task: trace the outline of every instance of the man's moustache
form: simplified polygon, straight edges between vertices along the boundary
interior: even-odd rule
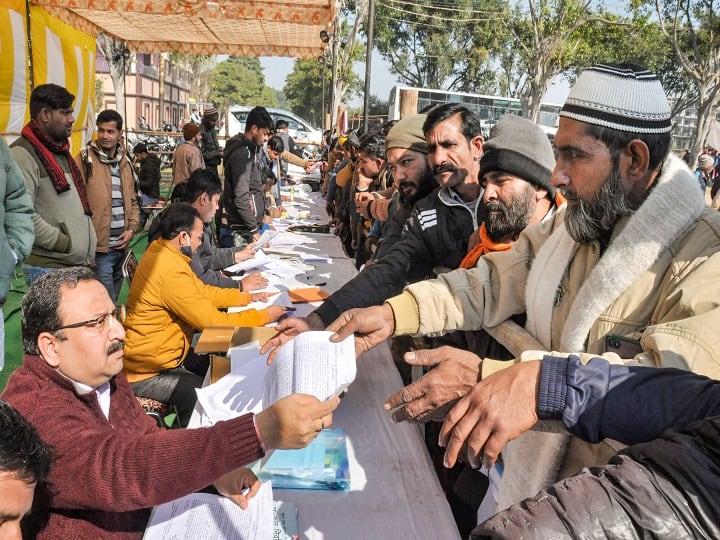
[[[558,189],[565,199],[570,200],[576,200],[578,199],[577,194],[573,192],[563,188],[558,188]]]
[[[457,167],[449,163],[443,163],[433,168],[433,172],[435,175],[440,174],[446,172],[453,172],[457,171]]]
[[[115,352],[122,351],[124,347],[125,343],[123,339],[119,341],[114,343],[107,349],[107,354],[108,356],[115,353]]]

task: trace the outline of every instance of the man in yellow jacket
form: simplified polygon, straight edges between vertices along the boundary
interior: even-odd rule
[[[188,417],[195,404],[195,388],[200,387],[209,363],[207,357],[192,352],[191,343],[194,331],[215,325],[262,326],[279,318],[285,312],[282,306],[273,306],[260,310],[251,309],[240,313],[221,312],[218,308],[245,305],[254,300],[266,300],[267,294],[251,294],[235,289],[223,289],[203,284],[196,276],[190,266],[192,255],[201,243],[203,236],[203,223],[196,209],[185,203],[174,203],[166,212],[160,227],[160,238],[150,244],[139,265],[133,279],[127,306],[124,371],[136,395],[155,399],[177,406],[182,421]]]

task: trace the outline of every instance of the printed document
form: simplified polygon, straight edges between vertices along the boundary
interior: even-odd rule
[[[230,499],[216,495],[201,493],[191,494],[171,502],[155,507],[143,537],[144,540],[176,540],[217,539],[264,540],[273,538],[274,511],[271,482],[264,482],[256,496],[251,499],[247,510],[243,510]]]

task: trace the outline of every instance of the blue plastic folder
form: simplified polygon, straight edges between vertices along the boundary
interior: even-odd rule
[[[304,449],[294,450],[276,450],[262,468],[262,472],[270,476],[274,488],[336,490],[349,490],[350,486],[349,466],[347,452],[346,437],[344,429],[327,429],[321,431],[314,441]]]

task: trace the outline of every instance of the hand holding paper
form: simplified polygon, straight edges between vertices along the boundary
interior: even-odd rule
[[[320,401],[316,397],[305,394],[293,394],[278,401],[255,416],[256,425],[265,444],[268,448],[279,449],[294,449],[306,447],[317,435],[320,431],[332,424],[332,413],[340,403],[340,397],[332,397],[325,401]]]
[[[259,491],[261,483],[252,470],[246,467],[241,467],[230,472],[219,478],[214,484],[215,487],[220,494],[231,499],[245,511],[248,507],[248,503]]]

